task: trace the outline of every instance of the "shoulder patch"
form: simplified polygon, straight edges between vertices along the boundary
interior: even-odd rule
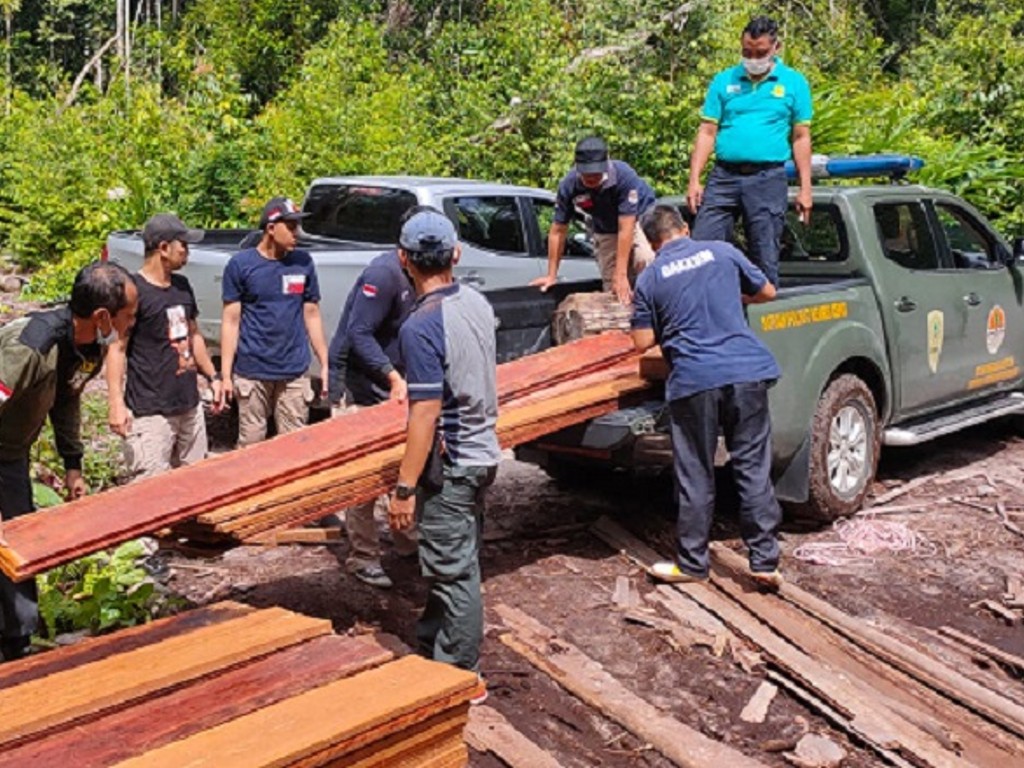
[[[376,297],[378,293],[378,288],[374,285],[367,283],[362,286],[362,294],[367,298],[372,299]]]
[[[2,381],[0,381],[0,404],[1,404],[8,400],[14,394],[13,390],[9,387]]]
[[[637,189],[631,189],[627,196],[628,202],[632,205],[638,204],[639,198],[639,194]]]

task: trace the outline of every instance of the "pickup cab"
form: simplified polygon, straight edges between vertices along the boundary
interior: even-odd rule
[[[547,233],[554,214],[554,194],[546,190],[459,179],[372,176],[319,178],[309,186],[302,208],[311,215],[303,221],[299,247],[310,251],[318,273],[324,329],[328,342],[336,328],[347,296],[360,273],[376,255],[395,246],[401,214],[413,204],[431,205],[443,211],[456,225],[463,252],[455,271],[456,280],[482,291],[491,300],[497,314],[500,359],[504,360],[550,346],[550,318],[558,301],[570,292],[600,288],[598,268],[580,226],[571,234],[560,271],[562,282],[545,296],[526,285],[547,272]],[[200,330],[215,354],[219,347],[222,302],[221,287],[224,268],[249,230],[208,230],[204,242],[192,247],[183,273],[190,281],[198,303]],[[139,231],[119,231],[108,236],[107,257],[134,272],[142,266],[144,248]]]
[[[989,419],[1024,412],[1024,245],[1019,238],[1012,248],[973,207],[952,194],[919,186],[894,184],[874,186],[815,186],[811,223],[805,227],[791,214],[786,226],[780,263],[780,289],[776,301],[748,307],[749,324],[775,355],[783,374],[769,395],[773,433],[773,470],[779,499],[798,506],[804,515],[826,520],[849,514],[860,507],[874,478],[881,446],[912,446]],[[552,474],[578,472],[583,464],[597,460],[611,467],[663,467],[671,461],[665,404],[651,401],[519,448],[519,457],[546,466]],[[684,205],[679,197],[665,201]]]

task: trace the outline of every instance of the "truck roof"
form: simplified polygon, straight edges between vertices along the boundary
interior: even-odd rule
[[[491,193],[500,192],[519,194],[531,194],[552,195],[548,191],[534,187],[482,181],[469,179],[419,176],[381,176],[351,176],[323,177],[313,180],[310,187],[322,184],[355,185],[404,189],[412,192],[422,190],[437,194],[452,192],[470,193],[475,191]]]

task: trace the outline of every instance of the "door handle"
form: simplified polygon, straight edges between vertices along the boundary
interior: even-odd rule
[[[907,296],[902,296],[895,304],[895,308],[900,312],[911,312],[917,308],[917,304]]]
[[[981,300],[979,296],[974,292],[970,292],[963,297],[963,299],[968,305],[973,307],[981,305]]]
[[[480,287],[484,286],[486,282],[485,278],[481,277],[475,270],[466,274],[457,276],[457,282],[463,284]]]

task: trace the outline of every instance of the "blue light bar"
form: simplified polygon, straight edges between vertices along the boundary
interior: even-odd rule
[[[919,170],[925,165],[923,159],[915,156],[891,154],[878,154],[858,156],[842,156],[812,155],[812,179],[835,178],[856,178],[889,177],[893,179],[902,178],[911,172]],[[796,166],[790,160],[785,166],[788,179],[797,180]]]

